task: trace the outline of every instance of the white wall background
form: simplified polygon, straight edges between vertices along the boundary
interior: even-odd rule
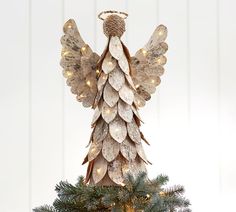
[[[80,165],[87,151],[86,146],[91,130],[89,125],[94,111],[82,107],[75,99],[66,86],[59,66],[60,50],[60,39],[63,22],[70,18],[75,18],[82,35],[91,47],[101,53],[105,45],[105,37],[102,32],[102,22],[96,18],[100,11],[113,9],[129,12],[126,35],[123,39],[133,53],[144,45],[157,25],[163,22],[169,29],[168,44],[169,42],[168,64],[159,89],[141,113],[145,122],[142,129],[152,146],[145,149],[153,165],[148,167],[150,177],[154,177],[158,174],[165,173],[169,175],[172,183],[183,184],[186,188],[186,196],[191,200],[193,212],[235,211],[236,179],[236,65],[235,59],[236,39],[236,0],[119,0],[39,0],[11,0],[5,1],[1,0],[0,14],[1,38],[0,62],[1,66],[0,89],[0,195],[0,207],[2,212],[25,212],[36,206],[46,203],[52,203],[55,197],[54,187],[57,182],[64,179],[75,182],[78,176],[85,174],[86,167]]]

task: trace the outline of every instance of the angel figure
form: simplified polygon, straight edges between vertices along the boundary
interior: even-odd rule
[[[139,172],[146,172],[146,164],[150,163],[145,154],[142,146],[142,142],[148,143],[140,129],[141,121],[138,111],[151,97],[160,83],[160,77],[164,72],[164,66],[166,62],[165,54],[168,48],[165,42],[167,35],[167,28],[160,24],[155,30],[148,43],[135,54],[135,56],[131,57],[127,48],[121,40],[121,37],[125,31],[125,20],[128,16],[126,13],[114,11],[106,11],[99,14],[99,18],[103,20],[103,27],[104,33],[108,39],[108,43],[102,55],[100,56],[91,50],[81,37],[74,20],[71,19],[66,22],[63,28],[64,34],[61,39],[62,47],[62,55],[61,64],[67,85],[71,87],[71,92],[76,95],[77,100],[82,103],[84,107],[91,107],[94,111],[94,115],[91,123],[93,128],[89,143],[90,147],[87,155],[84,160],[83,164],[88,163],[88,167],[85,182],[94,185],[124,185],[124,179],[127,173],[137,176]]]

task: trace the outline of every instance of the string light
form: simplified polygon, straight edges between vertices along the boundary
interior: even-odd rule
[[[161,30],[158,32],[159,37],[160,36],[162,36],[164,32]]]
[[[125,186],[125,185],[122,181],[120,184],[121,186]]]
[[[134,88],[137,88],[141,85],[138,84],[134,86],[136,87]]]
[[[68,23],[67,28],[69,29],[73,28],[72,27],[71,23]]]
[[[84,47],[81,48],[81,51],[85,51],[86,49],[85,45]]]
[[[150,194],[147,194],[146,197],[147,198],[149,199],[150,198]]]
[[[163,197],[164,195],[165,197],[165,192],[161,191],[160,193],[159,191],[159,195]]]
[[[108,62],[109,66],[112,66],[114,64],[110,61]]]
[[[67,49],[62,49],[61,54],[62,57],[64,57],[70,54],[70,51],[66,50]]]
[[[67,69],[63,71],[63,75],[65,78],[69,78],[73,76],[73,71]]]
[[[101,168],[99,168],[96,170],[99,175],[101,172]]]
[[[115,131],[118,132],[119,130],[119,128],[116,128]]]
[[[153,79],[151,79],[151,83],[154,84],[155,82],[155,80]]]
[[[107,109],[106,112],[108,114],[110,114],[110,109]]]
[[[145,57],[147,53],[148,52],[144,49],[142,49],[142,53]]]
[[[65,56],[69,54],[69,51],[65,51],[63,54],[63,56]]]
[[[158,57],[157,60],[158,65],[164,65],[166,62],[166,57],[162,55]]]
[[[96,74],[99,74],[100,72],[98,68],[96,71]]]
[[[87,79],[86,84],[89,86],[91,86],[91,82],[88,80]]]
[[[86,43],[82,48],[81,46],[81,50],[80,50],[82,55],[84,56],[84,55],[88,54],[90,50],[89,51],[89,47]]]
[[[70,24],[68,24],[67,28],[71,29],[72,27],[72,25]]]

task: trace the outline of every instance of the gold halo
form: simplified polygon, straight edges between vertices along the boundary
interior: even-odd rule
[[[112,11],[104,11],[100,13],[99,12],[98,18],[102,20],[104,20],[109,16],[113,14],[117,15],[124,19],[126,19],[128,16],[128,14],[124,12]]]

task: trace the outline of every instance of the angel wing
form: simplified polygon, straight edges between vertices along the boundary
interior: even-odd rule
[[[167,36],[167,29],[164,25],[159,25],[154,32],[151,37],[147,44],[141,49],[137,51],[134,57],[131,57],[131,62],[132,78],[136,88],[135,97],[135,104],[139,107],[143,107],[147,101],[151,98],[151,94],[155,93],[156,87],[161,83],[160,76],[165,72],[163,67],[166,63],[167,59],[164,55],[168,49],[168,45],[164,42]]]
[[[63,74],[66,79],[67,85],[71,87],[71,92],[77,96],[77,100],[82,103],[84,107],[89,107],[93,105],[94,100],[97,93],[97,63],[100,57],[95,53],[91,49],[83,40],[81,37],[74,20],[70,19],[65,23],[63,28],[64,34],[61,38],[62,49],[61,56],[62,56],[60,64],[63,69]]]

